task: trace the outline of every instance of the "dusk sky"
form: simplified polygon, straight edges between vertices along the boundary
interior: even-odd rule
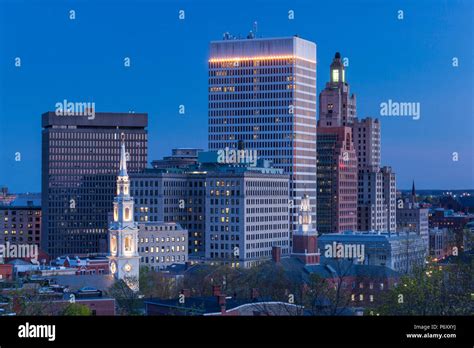
[[[349,59],[346,78],[357,97],[358,117],[380,117],[382,127],[382,164],[392,166],[397,175],[397,188],[408,189],[414,179],[418,189],[474,189],[473,28],[473,0],[373,1],[260,1],[252,0],[230,1],[14,1],[0,0],[0,185],[7,185],[12,192],[40,192],[41,172],[41,113],[55,110],[55,103],[64,101],[95,102],[96,112],[147,112],[149,116],[149,162],[169,154],[174,147],[207,147],[207,65],[209,41],[221,39],[225,31],[245,37],[255,21],[259,22],[257,37],[278,37],[298,35],[317,44],[317,85],[319,94],[329,77],[329,66],[336,50]],[[416,121],[410,117],[380,116],[380,103],[390,100],[402,102],[420,102],[422,116]],[[124,57],[131,57],[131,68],[124,67]],[[69,10],[75,10],[76,20],[69,20]],[[179,10],[185,10],[185,20],[178,19]],[[185,105],[185,115],[179,114],[179,104]],[[289,10],[294,10],[294,20],[287,19]],[[15,67],[15,57],[21,58],[21,67]],[[15,161],[15,152],[21,152],[21,161]],[[399,9],[403,11],[403,21],[397,18]],[[453,67],[453,57],[458,58],[459,66]],[[453,161],[453,152],[458,153],[458,161]]]

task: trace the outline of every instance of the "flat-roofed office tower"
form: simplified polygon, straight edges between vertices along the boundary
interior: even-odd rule
[[[125,135],[125,144],[127,149],[128,169],[131,173],[141,171],[147,165],[147,131],[148,115],[143,113],[139,114],[123,113],[95,113],[94,117],[86,116],[59,116],[52,112],[42,114],[42,219],[41,244],[43,249],[53,257],[64,255],[78,255],[107,252],[108,215],[112,212],[112,204],[115,193],[116,174],[119,170],[121,133]]]
[[[395,209],[396,199],[396,176],[391,167],[381,167],[381,130],[379,120],[368,117],[363,119],[355,120],[352,126],[354,142],[354,146],[357,152],[359,176],[358,205],[358,229],[362,231],[383,231],[396,232],[396,213]]]
[[[275,167],[284,169],[285,173],[290,174],[290,205],[291,209],[290,232],[297,228],[298,210],[301,198],[305,193],[309,196],[312,207],[316,207],[316,44],[296,36],[280,38],[257,39],[250,35],[248,39],[214,41],[210,43],[209,70],[209,117],[208,122],[210,150],[220,150],[238,148],[239,141],[247,150],[256,150],[258,157],[272,161]],[[312,222],[315,229],[316,213],[314,208]]]

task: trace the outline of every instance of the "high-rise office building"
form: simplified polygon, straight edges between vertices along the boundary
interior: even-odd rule
[[[357,165],[357,159],[352,140],[352,132],[350,127],[318,127],[317,142],[318,153],[317,158],[317,183],[318,187],[317,200],[317,227],[319,233],[334,233],[346,231],[353,231],[357,229],[357,200],[358,196]]]
[[[206,178],[206,259],[227,264],[237,267],[241,266],[248,267],[254,266],[265,260],[272,259],[272,247],[279,247],[282,254],[288,256],[291,251],[289,245],[288,176],[274,169],[270,169],[259,171],[242,168],[230,169],[219,172],[210,172]]]
[[[381,132],[379,120],[368,117],[360,120],[356,118],[352,126],[353,133],[354,147],[355,147],[358,159],[358,163],[359,169],[369,169],[375,171],[381,166]]]
[[[374,119],[369,117],[360,120],[356,119],[352,125],[354,141],[354,146],[357,152],[359,176],[358,222],[358,229],[365,231],[383,231],[396,232],[396,177],[391,167],[381,167],[381,134],[380,123],[378,119]]]
[[[356,118],[356,101],[355,96],[350,94],[350,87],[346,80],[345,69],[339,52],[337,52],[330,67],[330,79],[325,88],[320,94],[319,115],[317,137],[317,203],[317,219],[318,233],[334,233],[357,229],[357,167],[358,163],[353,138],[351,126]]]
[[[383,195],[384,203],[387,209],[387,231],[392,232],[396,232],[397,228],[397,224],[396,223],[397,219],[396,204],[396,177],[391,167],[385,166],[381,168],[383,189]]]
[[[369,168],[359,169],[358,178],[358,230],[363,231],[379,231],[386,230],[387,222],[387,215],[388,209],[384,201],[384,195],[383,176],[381,172],[378,168],[372,169]]]
[[[178,223],[188,231],[189,260],[208,260],[212,262],[226,263],[236,266],[252,266],[270,258],[272,247],[280,247],[282,255],[289,255],[289,227],[288,200],[289,194],[288,175],[283,174],[283,169],[272,168],[269,161],[259,160],[254,166],[242,164],[220,163],[216,152],[200,152],[197,164],[191,164],[187,167],[176,168],[171,164],[169,169],[149,169],[131,176],[131,190],[135,200],[135,217],[137,221],[153,223]]]
[[[297,228],[298,210],[303,193],[308,194],[312,206],[316,206],[316,44],[298,37],[272,38],[265,39],[249,37],[248,39],[214,41],[210,43],[209,70],[209,149],[217,151],[227,148],[233,149],[238,148],[239,142],[244,144],[245,148],[257,151],[257,157],[273,161],[273,165],[284,170],[290,177],[290,232]],[[312,224],[316,223],[316,212],[313,211]]]
[[[340,147],[335,139],[339,127],[351,127],[351,134],[347,133],[346,138],[351,138],[351,142],[357,158],[357,178],[358,184],[356,196],[349,195],[345,197],[346,214],[352,213],[352,205],[357,205],[357,225],[355,229],[365,231],[396,231],[396,218],[395,203],[396,197],[395,174],[389,166],[381,170],[381,150],[380,123],[378,119],[367,118],[359,120],[357,117],[356,98],[354,94],[350,95],[350,87],[346,79],[345,68],[340,53],[336,53],[330,68],[330,79],[325,88],[320,94],[320,117],[318,121],[318,185],[318,205],[323,205],[318,210],[318,229],[329,232],[340,220],[337,213],[339,209],[337,200],[340,194],[333,189],[332,195],[330,195],[329,187],[337,187],[334,180],[341,180],[339,175],[340,167],[334,165],[333,174],[333,182],[328,179],[331,175],[329,168],[331,161],[328,156],[332,148],[335,154],[340,153]],[[346,188],[351,186],[352,182],[348,180]],[[326,150],[321,150],[321,146],[326,146]],[[319,173],[325,170],[325,174]],[[355,196],[356,202],[352,200]]]
[[[206,173],[183,167],[175,170],[159,169],[147,169],[142,172],[131,175],[131,188],[132,194],[135,198],[135,220],[141,222],[150,222],[177,223],[189,232],[189,237],[185,240],[188,244],[189,256],[193,259],[205,258],[205,215]]]
[[[79,255],[107,252],[108,215],[112,210],[112,204],[115,193],[116,174],[119,168],[121,132],[124,136],[127,149],[128,169],[131,173],[140,171],[147,166],[147,114],[113,113],[95,113],[94,117],[74,115],[60,116],[48,111],[42,117],[42,225],[41,240],[42,248],[53,257],[64,255]]]

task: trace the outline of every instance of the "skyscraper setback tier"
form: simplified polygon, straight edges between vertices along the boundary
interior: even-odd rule
[[[300,201],[305,193],[309,196],[312,206],[316,206],[316,43],[295,37],[277,38],[215,41],[210,43],[209,74],[209,149],[216,151],[228,148],[238,148],[239,141],[246,149],[257,151],[257,157],[273,161],[275,167],[283,169],[290,177],[290,231],[295,230]],[[315,228],[316,214],[314,210],[311,216]]]
[[[319,127],[317,138],[318,157],[317,180],[318,187],[317,206],[317,213],[318,219],[317,224],[319,233],[334,233],[357,229],[357,206],[358,182],[357,159],[351,136],[352,132],[350,127],[331,127],[325,128]]]
[[[108,215],[111,211],[115,192],[115,182],[119,164],[121,133],[125,135],[129,172],[138,172],[147,166],[147,132],[148,114],[116,113],[95,113],[93,120],[85,116],[58,116],[53,112],[48,112],[42,115],[42,212],[43,216],[41,236],[42,248],[53,257],[64,255],[82,255],[92,253],[107,253],[107,241]]]

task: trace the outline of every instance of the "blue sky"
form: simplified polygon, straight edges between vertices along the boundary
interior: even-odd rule
[[[209,41],[221,39],[223,32],[246,36],[254,21],[258,22],[258,36],[273,37],[297,35],[317,43],[318,94],[329,77],[328,67],[336,51],[349,59],[346,77],[357,97],[358,117],[379,117],[380,103],[389,100],[421,103],[421,118],[417,122],[407,117],[382,117],[382,162],[396,170],[399,189],[409,188],[414,178],[418,188],[474,188],[473,83],[473,2],[469,0],[415,0],[269,1],[244,0],[238,1],[102,1],[0,0],[0,183],[15,192],[40,191],[41,171],[41,114],[62,100],[95,102],[97,111],[149,112],[149,161],[168,155],[173,147],[207,147],[207,62]],[[124,57],[131,57],[131,68],[124,68]],[[76,10],[76,20],[69,20],[69,10]],[[185,10],[185,20],[178,20],[178,10]],[[14,67],[15,57],[21,57],[21,68]],[[295,20],[288,20],[288,10],[294,10]],[[179,104],[185,105],[186,114],[179,115]],[[452,67],[453,56],[459,59],[459,67]],[[398,9],[403,11],[404,20],[397,19]],[[21,161],[15,161],[15,152],[21,152]],[[452,161],[453,152],[457,152],[460,160]]]

